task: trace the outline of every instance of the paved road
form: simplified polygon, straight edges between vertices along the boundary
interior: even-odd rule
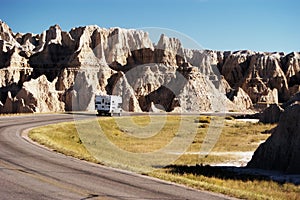
[[[32,127],[65,121],[69,121],[73,119],[72,115],[59,114],[55,115],[41,115],[4,117],[0,117],[0,199],[30,199],[34,200],[49,199],[122,199],[130,200],[135,199],[222,199],[229,199],[226,197],[206,192],[202,192],[144,176],[124,171],[89,163],[50,151],[26,141],[21,135],[24,130]]]

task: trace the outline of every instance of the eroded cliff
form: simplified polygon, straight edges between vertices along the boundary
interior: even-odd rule
[[[284,102],[288,101],[291,96],[300,90],[300,54],[295,52],[289,54],[279,53],[266,53],[247,51],[225,52],[206,50],[195,50],[185,49],[179,40],[162,35],[157,44],[153,44],[147,32],[117,28],[106,29],[95,26],[73,28],[69,32],[63,31],[57,24],[40,34],[14,34],[7,24],[0,22],[0,113],[65,111],[74,110],[93,110],[94,94],[115,94],[123,97],[123,109],[130,111],[153,111],[153,106],[168,111],[181,111],[185,112],[202,111],[247,110],[258,104]]]

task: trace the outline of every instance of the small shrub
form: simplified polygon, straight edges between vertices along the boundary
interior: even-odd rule
[[[200,123],[199,128],[208,128],[209,125],[207,124],[201,124]]]
[[[197,123],[207,123],[205,124],[210,123],[211,119],[211,117],[207,116],[200,116],[199,118],[194,121]]]
[[[226,116],[225,119],[228,120],[234,120],[234,117],[230,116]]]

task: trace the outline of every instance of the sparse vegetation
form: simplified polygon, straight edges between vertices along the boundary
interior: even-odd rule
[[[228,120],[234,120],[234,117],[230,116],[226,116],[225,119]]]
[[[31,139],[49,148],[61,153],[81,159],[97,163],[99,162],[90,154],[82,143],[81,139],[79,137],[74,123],[60,123],[58,124],[45,126],[34,129],[30,131],[29,136]]]
[[[201,117],[197,117],[199,118],[195,120],[195,123],[200,123],[209,124],[211,120],[211,117],[209,116],[199,116]]]
[[[282,200],[284,199],[295,200],[299,199],[300,195],[300,187],[290,183],[279,184],[279,183],[258,177],[244,177],[228,174],[220,169],[212,169],[208,166],[198,167],[197,172],[199,173],[194,173],[188,170],[182,170],[181,172],[175,169],[173,165],[165,169],[157,171],[153,171],[150,175],[158,178],[182,184],[198,189],[211,191],[243,199],[254,199],[252,200],[263,199]],[[187,168],[185,165],[183,168]],[[179,166],[177,169],[181,167]]]
[[[207,190],[246,199],[300,199],[300,186],[296,186],[288,183],[282,184],[260,177],[237,176],[234,174],[226,173],[218,168],[206,166],[205,164],[226,162],[235,159],[235,157],[210,154],[202,157],[192,152],[199,152],[207,131],[211,125],[210,123],[213,117],[201,116],[191,120],[198,127],[197,133],[193,141],[187,150],[189,153],[181,155],[175,162],[164,168],[154,170],[148,173],[148,175],[175,182],[199,189]],[[169,116],[165,117],[157,116],[149,118],[149,116],[140,116],[138,117],[120,117],[117,121],[110,117],[102,117],[97,120],[108,139],[120,148],[132,152],[150,152],[161,148],[167,144],[172,138],[177,136],[180,120],[180,116]],[[82,159],[94,162],[98,162],[89,152],[83,144],[82,138],[79,137],[75,123],[63,123],[37,128],[30,131],[29,137],[38,142],[59,152]],[[219,139],[212,151],[215,152],[240,151],[254,151],[260,143],[268,138],[270,134],[262,134],[275,127],[275,125],[266,125],[258,123],[240,122],[228,118],[225,122]],[[83,121],[87,134],[93,134],[94,127],[90,126],[88,121]],[[163,120],[164,126],[154,135],[150,134],[151,130],[157,128],[152,124],[160,124]],[[140,130],[148,130],[150,135],[144,134],[150,137],[141,137],[138,135]],[[137,124],[139,128],[133,127],[130,122]],[[147,126],[151,123],[151,126]]]

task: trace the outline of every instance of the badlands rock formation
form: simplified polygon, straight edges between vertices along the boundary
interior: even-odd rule
[[[299,102],[295,102],[295,103],[286,108],[284,112],[281,116],[277,127],[273,133],[267,140],[265,143],[261,144],[254,154],[251,160],[247,166],[251,168],[258,168],[270,170],[277,170],[292,174],[299,174],[300,172],[300,134],[300,106]]]
[[[291,96],[300,91],[300,54],[295,52],[289,54],[279,53],[266,53],[247,51],[226,52],[206,50],[195,50],[185,49],[179,40],[162,35],[157,44],[153,44],[147,32],[135,30],[129,30],[118,28],[104,29],[97,26],[90,26],[74,28],[68,32],[64,31],[57,25],[52,26],[41,34],[28,33],[24,34],[12,32],[8,25],[0,20],[0,113],[33,112],[63,111],[76,110],[93,110],[94,94],[115,94],[123,97],[123,109],[130,111],[152,111],[156,108],[167,111],[181,111],[185,112],[202,111],[248,110],[262,103],[268,103],[287,102]]]
[[[279,121],[281,114],[285,111],[277,104],[272,104],[264,110],[260,115],[259,122],[266,123],[277,123]]]

